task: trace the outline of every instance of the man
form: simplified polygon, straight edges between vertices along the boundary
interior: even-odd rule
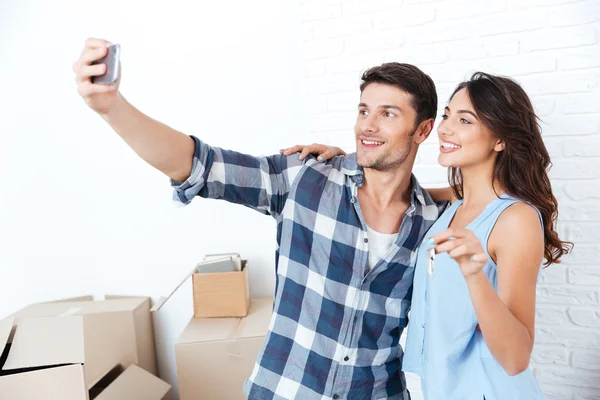
[[[151,119],[130,105],[118,91],[118,83],[106,86],[92,84],[89,77],[103,73],[103,66],[89,65],[105,54],[108,42],[90,38],[74,68],[80,94],[91,108],[101,115],[140,157],[172,179],[176,199],[186,205],[196,196],[222,199],[251,207],[277,219],[276,287],[271,325],[253,371],[243,387],[248,399],[408,399],[404,376],[399,369],[403,353],[398,340],[406,324],[412,289],[415,249],[444,207],[433,202],[411,173],[418,147],[431,133],[437,108],[437,97],[433,81],[415,66],[391,62],[371,69],[364,74],[355,130],[357,153],[322,163],[310,157],[302,161],[296,156],[255,157],[213,147]]]

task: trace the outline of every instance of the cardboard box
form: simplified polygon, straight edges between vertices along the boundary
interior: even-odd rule
[[[252,299],[248,315],[243,318],[192,318],[175,346],[175,353],[180,396],[181,400],[224,400],[244,399],[243,391],[243,383],[250,376],[258,354],[263,344],[272,314],[273,298]]]
[[[0,400],[7,398],[47,399],[52,397],[64,399],[87,399],[88,391],[100,383],[106,376],[117,368],[126,368],[136,363],[147,372],[148,377],[129,372],[121,381],[123,386],[147,380],[156,379],[156,361],[149,298],[132,298],[114,298],[103,301],[65,301],[36,304],[27,307],[0,322],[0,345],[4,351],[0,363]]]
[[[247,260],[242,260],[242,271],[207,273],[192,272],[193,291],[194,316],[199,318],[214,317],[243,317],[247,315],[250,305],[250,300],[249,281],[247,267]]]
[[[36,370],[5,376],[0,376],[0,399],[5,400],[21,399],[34,400],[87,400],[91,399],[98,400],[163,400],[170,389],[170,385],[135,365],[130,366],[105,388],[101,388],[96,391],[97,395],[93,396],[94,390],[88,391],[84,383],[84,367],[80,363],[71,365],[51,367],[46,369]]]

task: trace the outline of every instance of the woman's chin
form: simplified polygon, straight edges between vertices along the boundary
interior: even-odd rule
[[[446,154],[442,153],[440,153],[440,155],[438,157],[438,163],[443,167],[450,168],[448,167],[453,167],[455,166],[453,162],[449,158]]]

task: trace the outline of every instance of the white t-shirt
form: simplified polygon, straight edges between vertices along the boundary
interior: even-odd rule
[[[396,240],[398,236],[398,233],[392,234],[387,234],[378,232],[367,226],[367,233],[369,249],[368,252],[368,259],[369,269],[371,269],[387,254],[391,247],[391,246]]]

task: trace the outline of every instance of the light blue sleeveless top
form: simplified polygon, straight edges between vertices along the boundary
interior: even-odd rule
[[[446,253],[436,254],[433,279],[427,272],[427,247],[425,239],[418,249],[411,311],[402,370],[420,375],[425,400],[483,400],[536,400],[544,397],[530,368],[515,376],[509,376],[489,351],[481,332],[475,330],[478,323],[465,280],[457,263]],[[506,194],[489,203],[481,214],[465,228],[473,231],[482,244],[487,244],[489,236],[499,216],[505,209],[520,201]],[[463,201],[459,200],[452,204],[427,233],[427,238],[446,229]],[[490,257],[483,270],[495,289],[498,290],[497,267]],[[486,251],[488,245],[482,245]]]

